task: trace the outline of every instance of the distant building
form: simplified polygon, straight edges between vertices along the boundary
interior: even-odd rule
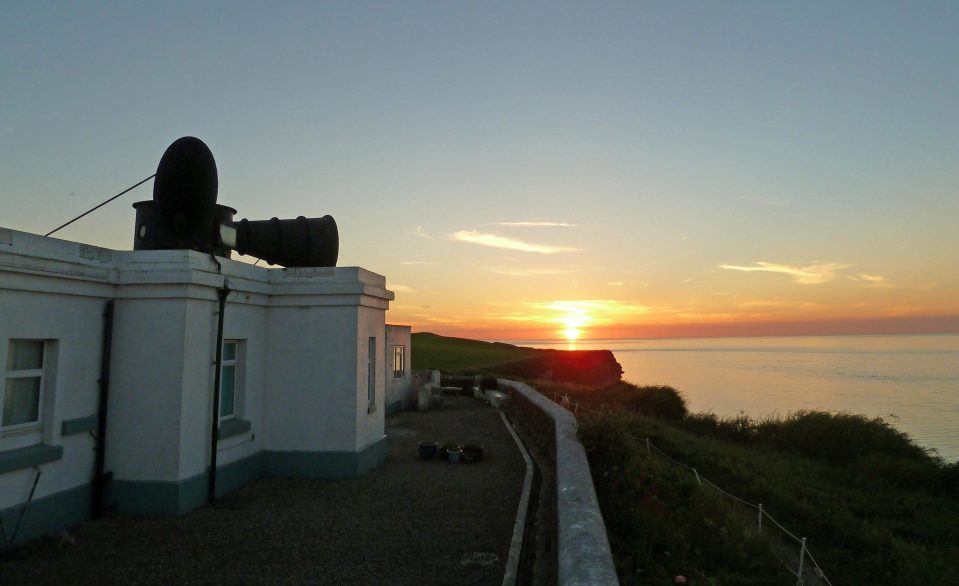
[[[413,375],[411,369],[411,326],[386,324],[386,342],[387,359],[385,381],[386,379],[386,415],[405,409],[415,408],[417,399],[413,386]]]
[[[98,485],[94,477],[102,478],[102,506],[133,515],[180,515],[206,503],[212,457],[214,408],[218,411],[215,493],[227,493],[258,477],[352,478],[365,473],[385,460],[384,415],[408,402],[411,352],[409,326],[385,326],[385,313],[394,294],[386,289],[384,277],[357,267],[283,269],[259,267],[189,250],[116,251],[0,228],[0,472],[0,520],[9,539],[23,506],[27,506],[16,542],[68,527],[90,518]],[[219,405],[214,405],[220,297],[224,294]],[[102,439],[103,456],[103,477],[97,474],[97,446]],[[106,438],[96,438],[99,418],[105,412]],[[104,319],[107,304],[113,305],[112,327]],[[103,391],[109,393],[105,411],[98,404]]]

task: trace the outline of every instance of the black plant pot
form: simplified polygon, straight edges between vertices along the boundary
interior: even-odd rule
[[[423,460],[431,460],[435,458],[438,450],[438,445],[436,442],[424,441],[420,441],[418,444],[419,457]]]

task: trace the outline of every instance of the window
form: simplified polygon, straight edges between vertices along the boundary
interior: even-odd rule
[[[405,377],[405,347],[401,345],[395,345],[393,351],[393,379],[401,379]]]
[[[228,419],[236,417],[237,397],[237,383],[238,351],[239,341],[223,341],[220,386],[220,397],[219,414],[220,420]]]
[[[2,402],[0,406],[0,433],[7,435],[40,427],[40,423],[42,399],[41,395],[44,385],[44,340],[9,340]]]
[[[374,412],[376,404],[375,399],[375,371],[376,341],[376,337],[369,337],[368,344],[368,412]]]

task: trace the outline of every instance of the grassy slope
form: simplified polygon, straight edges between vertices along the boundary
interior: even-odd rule
[[[412,368],[417,370],[422,369],[438,369],[449,373],[470,368],[481,368],[509,362],[513,362],[537,355],[537,350],[506,344],[440,336],[430,333],[414,333],[412,337]]]
[[[778,420],[759,421],[739,420],[718,421],[707,416],[685,416],[681,398],[669,387],[639,388],[620,383],[603,388],[565,387],[571,397],[585,406],[618,410],[618,414],[581,418],[581,435],[590,457],[595,482],[623,583],[667,583],[677,574],[687,575],[690,584],[757,584],[788,583],[792,580],[740,515],[742,511],[698,487],[690,473],[658,458],[647,457],[644,444],[635,438],[648,437],[673,457],[696,468],[715,483],[752,502],[763,502],[765,509],[790,530],[808,538],[811,550],[834,584],[957,584],[953,570],[959,551],[959,465],[945,466],[880,421],[853,416],[815,413]],[[523,358],[522,348],[420,334],[413,346],[431,366],[451,370],[487,366]],[[543,390],[563,392],[563,384],[543,383]],[[669,419],[655,419],[641,413],[657,412]]]
[[[661,479],[659,495],[666,509],[690,527],[685,538],[696,544],[704,539],[702,532],[716,531],[696,519],[703,505],[684,488],[692,476],[659,457],[647,457],[642,437],[648,437],[671,457],[695,468],[716,484],[753,503],[763,503],[765,510],[796,535],[807,538],[812,553],[834,584],[956,585],[953,569],[959,556],[959,504],[955,466],[945,466],[919,451],[911,451],[909,439],[900,436],[904,449],[895,454],[885,445],[895,432],[879,421],[852,416],[806,413],[779,420],[745,423],[750,428],[765,427],[765,438],[749,442],[714,437],[718,431],[695,416],[671,422],[628,412],[581,420],[581,434],[588,451],[613,543],[618,545],[619,562],[634,563],[637,558],[655,568],[662,565],[679,572],[683,561],[703,576],[725,576],[719,583],[743,583],[758,570],[741,565],[743,575],[730,579],[724,556],[716,556],[714,550],[684,557],[671,532],[663,530],[657,517],[627,504],[643,493],[643,487],[626,484],[610,488],[607,479],[614,468],[627,476],[643,474]],[[774,434],[789,435],[796,426],[817,442],[817,454],[777,440]],[[852,428],[867,440],[858,453],[849,452],[843,431]],[[674,557],[656,560],[656,553],[672,547]],[[637,539],[631,527],[643,527],[644,539]]]

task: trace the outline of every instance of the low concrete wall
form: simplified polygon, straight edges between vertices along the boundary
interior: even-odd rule
[[[561,585],[608,585],[619,584],[604,524],[585,451],[576,434],[576,420],[572,413],[554,403],[528,385],[505,379],[498,379],[499,389],[508,393],[512,400],[525,404],[525,411],[540,420],[533,426],[542,430],[545,422],[552,436],[545,447],[555,460],[558,557],[557,582]]]

